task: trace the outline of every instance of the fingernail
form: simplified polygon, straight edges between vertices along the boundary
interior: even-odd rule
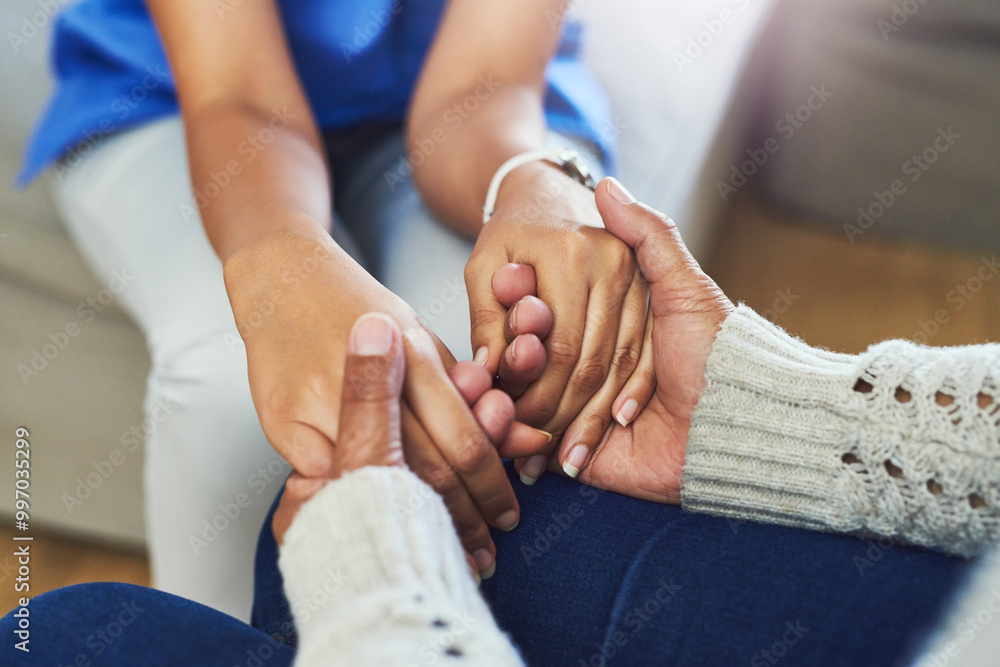
[[[638,408],[638,402],[630,397],[623,405],[617,414],[616,419],[623,427],[627,427],[631,421],[635,419]]]
[[[637,200],[615,177],[608,177],[608,191],[610,195],[618,201],[626,205],[635,203]]]
[[[512,330],[516,334],[518,330],[517,327],[517,313],[518,309],[521,304],[521,301],[518,301],[511,310],[509,315],[510,325]]]
[[[519,474],[523,484],[530,486],[534,485],[543,472],[547,461],[546,455],[536,455],[529,458],[522,467]]]
[[[497,517],[496,522],[497,527],[505,531],[511,531],[515,529],[519,523],[519,513],[514,510],[510,510]]]
[[[489,352],[488,347],[482,345],[476,352],[473,361],[476,363],[485,367],[488,361],[489,356]]]
[[[579,444],[572,448],[569,454],[563,464],[563,469],[569,477],[574,478],[578,476],[586,461],[589,451],[586,445]]]
[[[494,574],[496,569],[495,560],[492,554],[486,549],[479,549],[472,554],[480,573],[481,580],[489,579]]]
[[[519,338],[516,338],[507,348],[506,354],[508,357],[508,363],[513,363],[516,358],[516,346],[518,342]]]
[[[470,572],[475,581],[477,586],[481,584],[482,580],[480,575],[478,571],[470,567]]]
[[[547,440],[545,444],[547,444],[551,442],[553,438],[553,434],[548,432],[541,429],[534,429],[537,431],[541,434],[545,436]]]
[[[359,318],[352,329],[350,340],[350,351],[358,355],[367,356],[383,355],[388,353],[392,347],[393,332],[392,321],[385,315],[377,313],[368,313]]]

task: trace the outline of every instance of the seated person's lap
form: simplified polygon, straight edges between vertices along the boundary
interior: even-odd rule
[[[788,664],[860,665],[897,663],[929,632],[954,587],[968,567],[968,562],[930,551],[803,530],[729,521],[597,490],[556,475],[545,475],[533,488],[523,486],[508,463],[508,471],[522,507],[521,525],[511,533],[493,531],[498,551],[497,574],[481,586],[502,628],[510,634],[528,663],[532,665],[769,664],[788,655]],[[271,636],[293,641],[294,629],[276,565],[276,547],[267,521],[258,546],[253,625]],[[315,603],[322,604],[323,591],[319,586]]]

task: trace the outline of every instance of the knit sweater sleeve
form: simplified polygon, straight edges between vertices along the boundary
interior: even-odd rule
[[[317,667],[329,665],[387,665],[439,664],[460,667],[467,665],[494,667],[523,666],[518,653],[496,625],[471,576],[449,514],[438,494],[406,469],[368,466],[329,483],[303,506],[286,534],[278,562],[299,635],[299,647],[295,663],[296,667]]]
[[[683,472],[682,501],[687,509],[742,519],[865,536],[883,536],[964,555],[973,555],[1000,538],[1000,344],[934,349],[899,340],[879,343],[860,355],[842,355],[814,348],[791,336],[742,305],[724,321],[707,363],[707,384],[693,416]]]

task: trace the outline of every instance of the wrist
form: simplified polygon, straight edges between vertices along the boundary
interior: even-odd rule
[[[234,312],[239,310],[248,299],[255,303],[257,299],[253,296],[262,290],[273,291],[283,283],[292,284],[317,271],[321,266],[335,261],[338,254],[345,254],[320,227],[287,227],[246,241],[223,262],[223,278]]]
[[[499,187],[493,218],[501,217],[504,213],[519,214],[518,217],[537,218],[542,211],[594,227],[604,227],[594,203],[594,193],[585,186],[568,175],[558,165],[542,160],[537,160],[519,166],[506,175]],[[593,215],[583,215],[584,210],[590,210]]]

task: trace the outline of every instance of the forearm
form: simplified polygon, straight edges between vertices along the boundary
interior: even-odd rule
[[[238,252],[270,237],[289,234],[317,240],[328,239],[332,213],[328,175],[317,131],[304,111],[291,111],[288,107],[266,110],[243,105],[236,101],[225,101],[202,107],[184,116],[195,201],[210,242],[224,264]]]
[[[1000,373],[1000,346],[928,349],[902,341],[887,341],[860,355],[842,355],[811,348],[743,307],[728,317],[709,356],[706,387],[693,416],[683,472],[682,499],[687,508],[736,518],[862,535],[879,535],[962,554],[974,554],[1000,538],[1000,429],[997,423],[996,383]]]
[[[482,208],[491,179],[503,162],[515,155],[544,147],[546,138],[546,123],[540,90],[522,84],[506,83],[493,79],[485,79],[486,83],[480,83],[478,97],[476,88],[464,89],[445,99],[414,106],[408,130],[408,143],[416,183],[427,204],[436,215],[459,232],[474,238],[482,225]],[[470,100],[477,100],[478,106],[474,112],[465,111],[471,106]],[[423,158],[418,167],[412,158],[418,154]]]
[[[445,222],[468,236],[476,236],[481,225],[483,203],[491,178],[505,160],[520,153],[544,147],[546,139],[544,100],[546,86],[545,69],[558,43],[561,21],[554,21],[567,6],[562,0],[451,0],[415,91],[408,119],[408,142],[417,185],[431,209]]]

